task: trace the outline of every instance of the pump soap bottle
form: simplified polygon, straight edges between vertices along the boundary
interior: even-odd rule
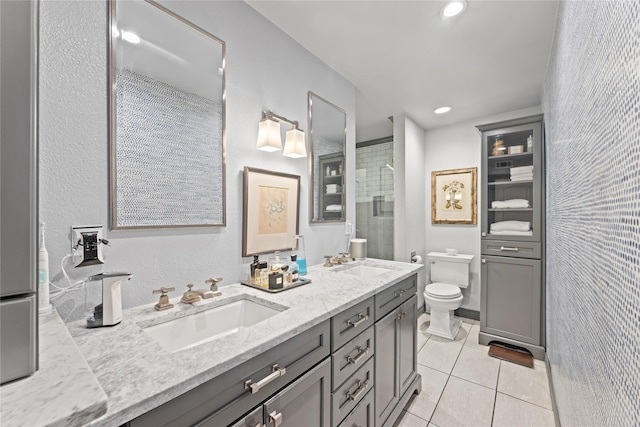
[[[296,235],[295,237],[296,241],[297,263],[299,267],[299,275],[301,276],[307,274],[307,261],[305,248],[304,239],[302,235]]]

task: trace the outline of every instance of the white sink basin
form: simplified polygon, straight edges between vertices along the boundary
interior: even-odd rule
[[[170,352],[174,352],[196,346],[203,343],[234,334],[245,328],[263,321],[283,311],[285,307],[278,309],[247,299],[241,299],[227,304],[144,328],[143,331],[158,342],[163,348]]]
[[[373,277],[381,275],[392,270],[383,268],[364,265],[358,265],[350,267],[339,270],[339,272],[356,276],[363,277]]]

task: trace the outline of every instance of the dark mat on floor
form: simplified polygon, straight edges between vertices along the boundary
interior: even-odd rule
[[[534,368],[533,356],[525,349],[500,343],[492,343],[488,351],[489,356],[515,363],[531,368]]]

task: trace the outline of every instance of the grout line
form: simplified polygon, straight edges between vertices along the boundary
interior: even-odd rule
[[[492,413],[491,422],[491,426],[493,426],[495,415],[495,410],[497,401],[498,387],[500,375],[502,364],[502,360],[500,360],[497,378],[496,380],[496,384],[494,397],[494,401]]]
[[[535,403],[513,396],[507,393],[501,392],[499,393],[509,397],[520,401],[537,407],[548,411],[553,412],[553,410]]]

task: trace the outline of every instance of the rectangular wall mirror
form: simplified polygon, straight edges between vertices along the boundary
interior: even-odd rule
[[[346,130],[346,112],[342,109],[312,92],[308,92],[308,99],[308,133],[310,141],[309,168],[310,219],[310,223],[346,221],[346,182],[345,178]]]
[[[128,0],[110,2],[110,210],[111,229],[134,229],[225,226],[225,42],[153,1]]]

